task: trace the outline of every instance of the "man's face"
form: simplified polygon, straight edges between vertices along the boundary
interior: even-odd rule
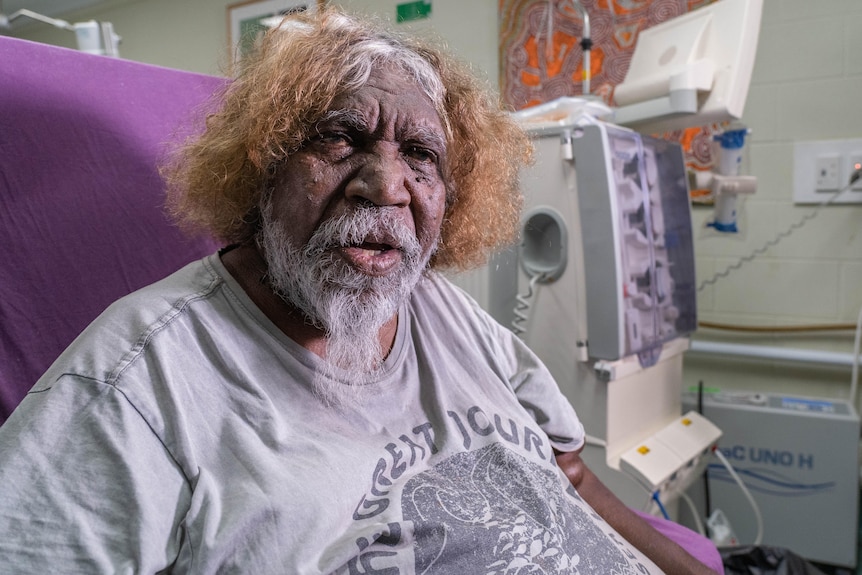
[[[316,229],[326,221],[365,206],[377,206],[414,233],[420,244],[424,260],[436,246],[444,213],[446,192],[443,177],[446,150],[444,130],[434,107],[426,95],[403,72],[386,67],[375,69],[364,86],[351,94],[338,98],[302,148],[288,158],[278,173],[272,200],[273,217],[282,220],[289,242],[304,247]],[[397,240],[387,235],[375,238],[373,234],[360,242],[334,249],[332,255],[357,271],[370,276],[384,276],[398,269],[403,260]]]
[[[388,351],[380,335],[383,325],[390,325],[401,302],[407,298],[421,276],[437,245],[444,213],[446,192],[443,177],[446,150],[444,131],[433,105],[420,89],[391,69],[377,69],[362,88],[337,100],[301,149],[290,156],[276,174],[275,186],[262,205],[262,227],[258,240],[267,262],[271,287],[289,304],[302,311],[306,319],[326,333],[326,366],[318,374],[316,385],[322,394],[334,400],[344,396],[344,371],[353,374],[347,383],[359,382],[373,375]]]

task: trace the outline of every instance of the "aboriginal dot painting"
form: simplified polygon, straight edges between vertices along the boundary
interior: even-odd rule
[[[583,21],[570,0],[500,0],[500,87],[503,101],[513,109],[521,109],[565,96],[583,95],[584,66],[582,46]],[[639,31],[707,4],[714,0],[582,0],[581,4],[589,15],[592,46],[590,52],[590,93],[613,106],[613,89],[625,77]],[[669,132],[661,136],[682,143],[689,170],[708,170],[712,168],[712,135],[722,130],[719,124]],[[704,200],[705,191],[692,189],[692,200]]]

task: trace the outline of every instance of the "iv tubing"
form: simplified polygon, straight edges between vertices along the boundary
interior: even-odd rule
[[[600,447],[607,447],[607,442],[604,440],[588,434],[585,434],[585,444]]]

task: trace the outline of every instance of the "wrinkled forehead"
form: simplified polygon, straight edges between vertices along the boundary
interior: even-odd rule
[[[437,106],[420,84],[409,78],[405,79],[402,71],[391,65],[382,65],[371,70],[365,81],[361,86],[336,96],[326,113],[327,116],[340,115],[355,123],[375,124],[396,118],[401,122],[423,127],[428,130],[437,131],[441,137],[445,139],[444,121]]]

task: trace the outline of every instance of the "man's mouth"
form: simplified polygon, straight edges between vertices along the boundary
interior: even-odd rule
[[[364,244],[353,246],[347,246],[359,250],[365,254],[369,256],[375,256],[380,255],[385,252],[394,249],[392,246],[386,244],[382,244],[364,243]]]
[[[340,247],[335,250],[347,263],[362,273],[374,276],[386,275],[402,261],[402,251],[389,243],[364,242],[359,244],[354,244]]]

